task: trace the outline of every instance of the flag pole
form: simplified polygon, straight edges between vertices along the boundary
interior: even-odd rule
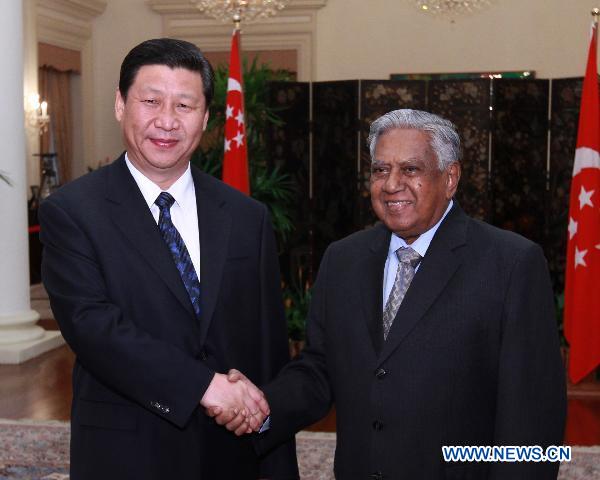
[[[241,27],[242,16],[240,11],[239,10],[233,15],[233,19],[234,27],[235,31],[240,31]],[[599,11],[598,12],[598,14],[600,14],[600,10],[597,9],[597,8],[593,10]],[[596,18],[596,24],[597,22],[597,16]]]
[[[594,28],[597,31],[599,21],[600,13],[600,8],[596,7],[595,7],[591,10],[590,14],[592,15],[592,20]],[[598,37],[596,34],[595,39],[596,47],[597,49],[598,41]]]

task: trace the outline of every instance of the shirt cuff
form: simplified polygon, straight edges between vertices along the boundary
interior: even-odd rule
[[[260,428],[258,432],[260,434],[265,432],[269,430],[270,428],[270,414],[264,421]]]

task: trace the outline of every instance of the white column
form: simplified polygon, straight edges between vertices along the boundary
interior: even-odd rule
[[[2,58],[4,75],[0,75],[0,104],[4,113],[0,116],[0,144],[3,150],[0,168],[11,180],[10,186],[0,180],[0,220],[2,227],[0,231],[0,363],[20,363],[34,356],[57,346],[63,342],[58,332],[47,332],[35,324],[40,316],[30,308],[27,215],[26,139],[24,121],[23,31],[23,0],[0,0],[0,43],[11,46],[4,49]]]
[[[23,0],[23,53],[22,53],[24,77],[23,82],[24,94],[24,98],[38,94],[38,52],[37,29],[37,0]],[[26,127],[26,169],[28,185],[40,185],[40,158],[33,155],[39,153],[40,139],[39,132],[36,128]]]

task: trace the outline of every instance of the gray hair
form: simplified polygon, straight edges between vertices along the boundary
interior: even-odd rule
[[[374,161],[375,148],[379,137],[387,131],[393,129],[416,129],[428,133],[430,140],[430,145],[438,160],[439,169],[444,170],[452,163],[460,160],[461,153],[460,138],[454,124],[436,115],[423,111],[408,109],[400,109],[389,112],[375,120],[371,125],[367,143],[370,149],[371,161]]]

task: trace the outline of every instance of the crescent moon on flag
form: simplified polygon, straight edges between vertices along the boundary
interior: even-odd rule
[[[586,168],[593,168],[600,169],[600,156],[599,152],[591,148],[587,147],[580,147],[576,149],[576,151],[573,172],[573,176],[577,175],[580,171]]]
[[[242,88],[240,83],[235,79],[231,78],[229,78],[228,81],[228,87],[227,91],[237,91],[242,92]]]

